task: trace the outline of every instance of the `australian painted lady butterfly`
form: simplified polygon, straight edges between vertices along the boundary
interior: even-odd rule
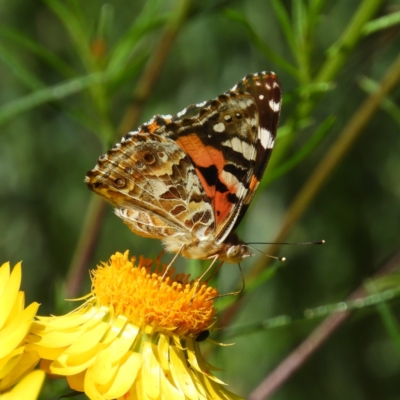
[[[189,258],[218,260],[235,263],[250,255],[248,248],[233,232],[245,213],[252,199],[269,160],[275,140],[281,104],[281,89],[276,75],[270,71],[246,76],[230,90],[212,100],[188,107],[174,116],[156,116],[137,130],[124,136],[121,141],[99,159],[95,168],[87,173],[85,181],[91,189],[102,196],[116,207],[115,211],[135,234],[147,237],[161,239],[167,250]]]

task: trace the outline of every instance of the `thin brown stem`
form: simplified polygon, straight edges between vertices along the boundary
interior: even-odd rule
[[[171,48],[177,36],[185,21],[190,5],[190,0],[179,0],[180,8],[174,13],[175,17],[171,19],[164,32],[149,61],[147,66],[142,75],[137,86],[133,97],[133,101],[126,111],[118,128],[118,132],[119,136],[124,135],[137,125],[140,116],[144,105],[159,75]]]
[[[271,395],[297,370],[346,319],[351,315],[350,311],[333,314],[324,320],[295,350],[278,365],[275,369],[251,394],[249,400],[260,400],[268,398]],[[374,278],[378,278],[395,270],[400,264],[400,250],[375,274]],[[348,301],[361,299],[368,294],[363,284],[347,298]]]
[[[165,63],[167,57],[176,38],[186,19],[189,10],[190,0],[177,0],[177,8],[172,14],[173,16],[167,25],[152,56],[149,60],[139,80],[139,83],[134,92],[134,102],[128,106],[120,123],[117,131],[120,136],[130,131],[133,127],[137,125],[144,105],[146,101],[150,96],[157,79]],[[66,292],[68,297],[75,297],[79,292],[82,280],[88,264],[96,245],[104,213],[104,202],[96,196],[90,201],[83,226],[72,260],[69,270],[66,286]]]
[[[66,282],[66,287],[65,289],[67,298],[73,298],[78,296],[82,282],[86,273],[86,267],[93,253],[100,232],[100,228],[105,209],[105,203],[100,197],[92,196],[88,205],[83,226],[71,264]]]

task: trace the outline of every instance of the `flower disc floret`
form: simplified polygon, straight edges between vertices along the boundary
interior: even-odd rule
[[[212,323],[215,313],[212,299],[218,296],[216,289],[194,281],[190,281],[190,276],[182,274],[174,275],[174,270],[170,269],[164,279],[165,266],[156,265],[157,272],[151,272],[153,261],[140,258],[138,266],[134,267],[135,259],[129,260],[127,254],[117,253],[111,257],[109,265],[105,263],[92,273],[92,292],[100,305],[112,306],[116,314],[124,315],[133,323],[137,325],[149,325],[160,329],[164,328],[180,335],[196,335],[209,328]]]

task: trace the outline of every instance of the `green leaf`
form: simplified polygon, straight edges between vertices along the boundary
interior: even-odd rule
[[[107,68],[109,72],[115,73],[125,68],[131,58],[133,58],[138,51],[146,50],[146,52],[150,52],[152,50],[148,46],[138,49],[140,41],[143,40],[145,35],[164,25],[167,18],[158,16],[151,19],[147,19],[143,21],[140,20],[136,22],[120,40],[115,45],[108,64]]]
[[[9,69],[14,76],[15,76],[28,87],[35,90],[43,87],[42,82],[24,66],[23,62],[19,61],[15,56],[0,44],[0,59],[2,59],[4,63]]]
[[[310,73],[310,69],[309,65],[310,63],[309,56],[310,54],[309,49],[310,45],[307,39],[308,34],[307,33],[308,26],[307,17],[307,13],[304,5],[303,0],[292,0],[293,18],[293,26],[294,36],[296,43],[295,50],[294,54],[297,60],[300,74],[300,82],[304,84],[308,84],[311,80]]]
[[[320,125],[317,130],[307,143],[298,151],[287,161],[282,165],[271,170],[265,177],[262,182],[262,186],[260,187],[265,187],[278,178],[283,175],[287,173],[291,170],[307,157],[310,153],[311,154],[314,150],[321,142],[326,136],[332,128],[337,118],[333,116],[328,116]]]
[[[298,71],[291,64],[286,61],[271,49],[260,37],[255,31],[244,15],[232,9],[225,9],[224,12],[225,17],[242,25],[247,31],[249,38],[255,46],[260,51],[264,54],[267,59],[269,59],[297,79],[298,77]]]
[[[110,37],[110,34],[113,22],[114,8],[109,4],[104,4],[101,8],[101,10],[96,35],[97,38],[102,38],[104,39]]]
[[[380,107],[390,115],[400,128],[400,107],[396,105],[396,104],[388,95],[381,101]],[[370,79],[366,77],[362,77],[359,81],[360,87],[366,92],[370,94],[374,92],[379,89],[379,83]]]
[[[400,24],[400,11],[398,11],[388,15],[375,19],[365,24],[362,29],[362,34],[365,36],[369,35],[376,32],[387,29],[393,26]]]
[[[387,301],[393,298],[398,297],[400,293],[400,289],[398,277],[396,274],[390,274],[388,275],[376,280],[370,280],[366,283],[366,287],[371,296],[377,297],[379,301],[376,302],[376,306],[385,328],[400,356],[400,326],[396,317],[387,303]],[[380,279],[384,278],[388,283],[394,278],[391,283],[392,288],[387,290],[382,290],[379,288],[380,284]]]
[[[20,45],[21,47],[30,51],[60,73],[67,78],[71,78],[76,75],[76,72],[66,63],[59,57],[56,56],[55,53],[47,49],[39,43],[24,35],[20,32],[8,27],[4,26],[0,26],[0,36],[10,39],[14,45]],[[36,87],[31,87],[32,89],[36,89],[40,87],[40,86]],[[44,84],[40,83],[41,87]],[[0,56],[2,52],[1,50]]]
[[[327,50],[327,58],[320,70],[316,78],[316,82],[322,82],[331,81],[338,73],[348,57],[348,55],[362,36],[362,29],[377,11],[383,0],[363,0],[347,25],[342,34],[334,44]]]
[[[292,0],[293,18],[293,26],[294,38],[296,42],[296,50],[301,52],[304,48],[306,39],[306,28],[307,24],[306,17],[306,12],[303,0]]]
[[[88,29],[89,24],[84,21],[79,8],[75,6],[75,12],[70,9],[63,1],[55,0],[45,0],[47,4],[62,22],[65,28],[69,34],[74,44],[74,47],[77,51],[87,71],[93,72],[94,68],[90,47],[90,35]]]
[[[292,27],[292,23],[285,9],[280,0],[271,0],[271,4],[274,10],[276,17],[280,24],[283,33],[294,55],[296,51],[296,42],[293,31]]]
[[[82,91],[94,85],[108,81],[111,77],[111,75],[103,73],[93,73],[95,74],[86,75],[82,77],[76,78],[61,84],[39,90],[33,93],[0,107],[0,125],[1,125],[20,114],[40,105],[52,101],[58,101],[63,98]]]
[[[390,307],[384,302],[382,302],[377,305],[377,309],[382,319],[385,328],[394,345],[399,355],[400,355],[400,326],[398,322],[396,317]]]

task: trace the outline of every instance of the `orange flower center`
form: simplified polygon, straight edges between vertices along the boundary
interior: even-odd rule
[[[103,306],[112,306],[117,315],[123,315],[136,325],[150,325],[159,330],[161,328],[182,335],[196,335],[210,328],[216,311],[214,307],[212,299],[219,295],[217,290],[195,281],[189,281],[191,275],[179,274],[175,275],[172,267],[163,280],[162,276],[166,268],[165,264],[161,268],[157,261],[155,273],[150,270],[155,261],[145,259],[141,256],[137,266],[135,266],[136,257],[129,260],[128,251],[124,254],[118,253],[114,254],[108,263],[104,263],[92,272],[92,293]]]

